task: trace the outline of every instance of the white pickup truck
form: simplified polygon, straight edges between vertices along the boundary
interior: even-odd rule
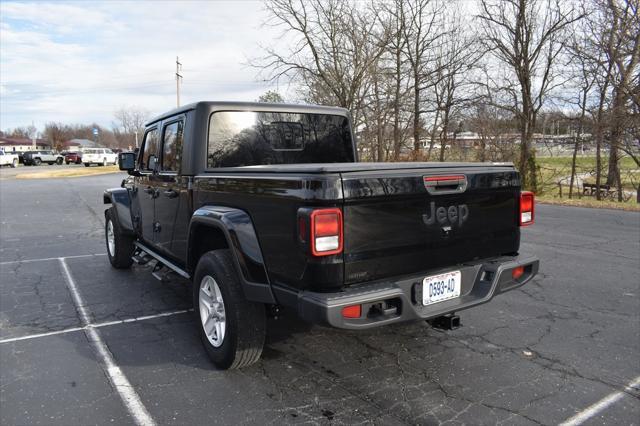
[[[17,154],[7,153],[6,154],[4,150],[0,150],[0,168],[1,166],[5,166],[7,165],[13,168],[17,167],[19,162],[19,158]]]
[[[95,164],[103,166],[110,164],[116,165],[118,160],[118,155],[110,149],[104,148],[88,148],[83,150],[82,155],[82,161],[85,167],[89,167],[91,164]]]

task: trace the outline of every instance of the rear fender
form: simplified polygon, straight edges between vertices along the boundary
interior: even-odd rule
[[[264,303],[276,303],[271,288],[256,232],[250,217],[245,211],[229,207],[215,206],[204,206],[194,212],[189,228],[187,262],[188,271],[193,275],[198,259],[201,253],[196,250],[200,245],[199,238],[206,234],[202,228],[207,228],[215,230],[223,235],[227,245],[233,256],[245,296],[247,300]],[[212,244],[212,250],[221,246]]]
[[[121,229],[128,234],[135,234],[132,223],[131,206],[130,197],[127,188],[113,188],[104,191],[103,198],[103,203],[113,205],[117,214],[117,219]]]

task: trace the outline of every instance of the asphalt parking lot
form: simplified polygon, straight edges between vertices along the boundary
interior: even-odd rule
[[[640,213],[538,205],[536,225],[523,231],[522,251],[541,258],[541,274],[527,286],[494,299],[491,303],[461,313],[463,328],[445,333],[423,323],[406,324],[362,332],[341,331],[308,325],[290,316],[271,321],[262,361],[241,371],[216,371],[203,353],[190,311],[190,291],[185,281],[157,282],[145,267],[135,266],[130,272],[111,269],[104,253],[102,189],[120,184],[121,173],[81,178],[37,180],[4,179],[0,185],[0,417],[1,425],[53,424],[68,425],[153,423],[174,425],[315,423],[436,424],[557,424],[567,420],[592,424],[639,424],[640,412]],[[125,382],[113,384],[114,375]]]

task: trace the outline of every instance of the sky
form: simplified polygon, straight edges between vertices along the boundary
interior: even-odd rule
[[[261,1],[135,1],[14,2],[1,0],[0,5],[0,128],[4,130],[33,124],[41,131],[49,121],[88,124],[95,122],[102,126],[111,127],[115,111],[123,107],[135,107],[148,110],[153,116],[176,107],[175,60],[178,55],[182,64],[181,104],[202,100],[223,100],[254,101],[267,90],[278,90],[287,97],[291,88],[286,85],[261,81],[258,70],[248,64],[264,54],[262,48],[285,42],[278,29],[263,25],[267,17]]]

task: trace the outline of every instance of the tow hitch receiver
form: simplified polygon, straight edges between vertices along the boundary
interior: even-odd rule
[[[434,328],[445,330],[453,330],[459,328],[461,325],[459,316],[455,314],[449,314],[427,320],[428,323]]]

